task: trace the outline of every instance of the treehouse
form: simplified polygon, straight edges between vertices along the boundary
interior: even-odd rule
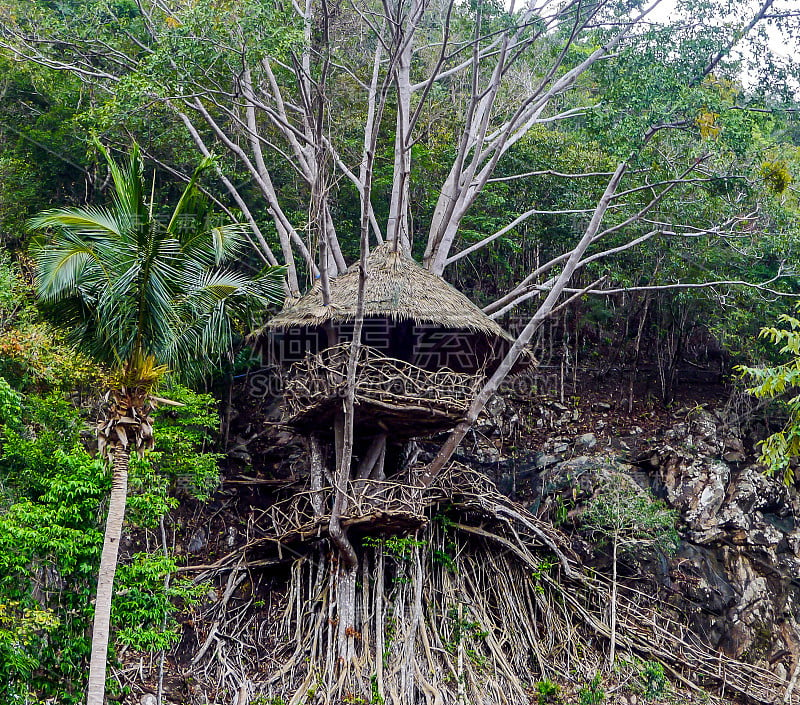
[[[486,376],[494,371],[514,340],[463,294],[387,244],[378,247],[368,256],[361,346],[356,371],[354,423],[361,437],[387,435],[395,442],[451,429],[464,417],[470,403]],[[284,394],[283,421],[299,429],[321,433],[332,432],[336,415],[341,412],[346,386],[346,371],[356,314],[359,274],[357,264],[330,283],[327,306],[319,284],[269,322],[273,356],[289,366]],[[534,361],[527,353],[518,362],[513,372],[520,372]]]

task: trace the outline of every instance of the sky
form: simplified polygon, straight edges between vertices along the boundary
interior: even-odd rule
[[[654,21],[664,23],[678,19],[684,19],[676,9],[677,0],[661,0],[648,16]],[[795,49],[799,48],[797,41],[789,40],[774,24],[766,23],[766,27],[770,38],[770,45],[773,50],[787,56],[791,54],[790,48],[793,43]],[[798,16],[793,19],[794,27],[800,31],[800,3],[796,0],[776,0],[768,14],[793,12]],[[748,8],[747,18],[754,16],[762,2],[761,0],[750,0],[746,3]],[[720,22],[724,21],[725,9],[730,3],[725,0],[715,0],[715,4],[720,6]]]
[[[773,53],[797,66],[800,61],[800,0],[775,0],[765,19],[760,24],[766,28],[768,36],[768,44]],[[665,23],[685,18],[676,10],[677,0],[662,0],[648,16],[653,22]],[[796,15],[790,20],[795,30],[794,37],[780,30],[774,22],[769,22],[769,14],[788,13]],[[730,4],[739,5],[739,1],[731,3],[727,0],[711,0],[720,7],[719,16],[719,23],[725,22],[725,10]],[[763,0],[748,0],[746,18],[750,20],[762,4]],[[745,72],[741,78],[744,85],[753,85],[758,79],[753,75]],[[738,50],[738,55],[747,58],[752,56],[746,48],[743,52]],[[800,96],[800,85],[795,81],[798,96]],[[736,50],[733,55],[737,55]]]

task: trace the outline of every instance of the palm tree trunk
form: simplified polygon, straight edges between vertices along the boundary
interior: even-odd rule
[[[89,676],[87,691],[87,705],[103,705],[105,692],[107,656],[110,628],[110,617],[114,578],[118,560],[118,554],[126,505],[130,446],[119,444],[115,449],[113,465],[112,487],[98,578],[93,626]]]

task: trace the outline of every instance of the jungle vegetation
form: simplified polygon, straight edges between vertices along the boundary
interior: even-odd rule
[[[158,659],[180,639],[176,612],[202,599],[208,589],[181,578],[163,526],[180,501],[204,501],[215,491],[225,448],[219,429],[218,404],[251,353],[252,336],[284,302],[329,281],[388,241],[461,290],[517,337],[507,357],[475,397],[466,416],[412,483],[424,487],[436,482],[458,445],[528,345],[552,356],[553,347],[602,371],[623,369],[632,389],[639,367],[654,366],[662,403],[671,401],[681,360],[691,352],[723,366],[773,364],[773,384],[760,380],[760,393],[782,392],[797,370],[784,366],[768,338],[798,354],[792,306],[800,289],[798,52],[776,52],[776,40],[797,49],[800,18],[790,4],[680,0],[671,19],[659,19],[653,1],[501,3],[490,0],[309,3],[157,0],[9,0],[0,9],[0,686],[7,703],[85,703],[87,666],[92,660],[90,705],[102,705],[105,687],[116,698],[122,682],[106,676],[106,638],[112,666],[131,650]],[[319,672],[304,671],[299,648],[282,698],[318,691],[320,700],[384,702],[405,676],[392,660],[428,669],[414,646],[422,595],[404,582],[430,568],[418,557],[425,546],[447,546],[445,515],[435,536],[358,542],[341,529],[342,488],[350,479],[354,426],[348,421],[327,497],[327,530],[341,558],[328,556],[330,615],[296,616],[301,643],[331,643]],[[357,577],[369,568],[398,577],[391,594],[413,617],[394,616],[368,657],[375,681],[348,665],[363,645],[336,615],[355,612]],[[477,621],[460,607],[445,613],[451,639],[440,650],[457,660],[474,647],[473,675],[503,651],[486,645]],[[770,466],[787,473],[797,430],[765,446]],[[453,573],[442,563],[437,580],[463,598],[470,591],[468,567]],[[113,573],[119,540],[126,506],[129,534],[145,539]],[[306,563],[293,574],[292,595],[302,595],[319,575]],[[465,697],[458,682],[429,685],[447,697]],[[376,586],[361,586],[363,600],[383,600]],[[757,332],[779,320],[790,327],[759,337]],[[509,687],[501,676],[488,691]],[[498,517],[499,505],[480,510]]]

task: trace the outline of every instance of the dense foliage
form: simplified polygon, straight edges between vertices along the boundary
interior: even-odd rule
[[[788,486],[794,482],[796,466],[800,455],[800,395],[796,392],[800,384],[800,320],[796,315],[782,314],[779,318],[780,326],[769,326],[762,329],[760,335],[776,348],[784,359],[789,359],[776,365],[763,367],[741,366],[739,371],[754,384],[748,391],[759,398],[777,399],[789,416],[784,428],[770,435],[761,445],[761,459],[770,473],[780,475]]]
[[[19,351],[0,377],[0,699],[4,702],[35,702],[54,697],[59,704],[83,701],[94,588],[103,534],[103,508],[111,481],[107,465],[91,453],[91,410],[100,400],[87,384],[98,381],[98,369],[61,341],[33,309],[30,291],[16,267],[4,263],[0,303],[7,334],[36,327],[41,337],[19,341]],[[213,435],[219,424],[214,397],[174,385],[163,391],[184,406],[161,408],[157,413],[161,430],[152,453],[133,462],[129,518],[131,534],[158,527],[179,497],[207,498],[218,484],[218,453],[213,452]],[[174,611],[197,600],[197,589],[184,579],[166,579],[175,572],[175,559],[168,547],[151,553],[136,551],[120,570],[117,595],[113,607],[118,643],[140,651],[156,652],[175,642]],[[73,391],[78,381],[87,385],[80,396]]]

